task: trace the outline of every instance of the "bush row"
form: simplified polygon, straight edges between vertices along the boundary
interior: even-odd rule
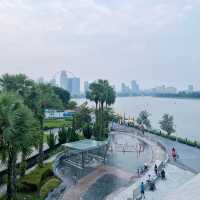
[[[50,163],[46,164],[44,164],[43,167],[36,167],[33,171],[26,175],[22,178],[18,180],[18,187],[17,189],[18,193],[25,194],[39,194],[39,197],[37,198],[44,199],[46,198],[49,192],[50,192],[58,186],[61,182],[58,178],[55,177],[52,168],[52,164]]]
[[[184,144],[194,147],[199,148],[200,150],[200,142],[190,140],[186,138],[177,137],[173,135],[169,135],[165,133],[162,132],[162,131],[154,129],[146,129],[145,127],[144,131],[145,131],[158,136],[169,139],[173,141],[177,141],[176,140],[181,143]],[[135,125],[132,123],[128,124],[129,127],[133,127],[137,129],[141,130],[140,126],[136,125]]]
[[[49,178],[54,176],[51,163],[47,164],[44,164],[43,167],[39,167],[39,166],[31,172],[19,180],[19,186],[18,190],[21,191],[25,191],[34,192],[39,190],[44,181],[48,179]]]

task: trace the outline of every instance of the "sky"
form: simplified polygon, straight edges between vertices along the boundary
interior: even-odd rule
[[[91,81],[100,78],[108,79],[113,84],[119,86],[120,82],[124,82],[128,83],[132,80],[136,80],[142,88],[149,88],[164,84],[181,88],[185,88],[189,84],[194,84],[197,89],[200,89],[200,58],[199,54],[200,50],[200,0],[0,0],[0,74],[9,73],[24,73],[34,79],[36,79],[42,76],[46,79],[50,79],[55,73],[61,70],[66,70],[71,71],[82,80],[87,80]]]

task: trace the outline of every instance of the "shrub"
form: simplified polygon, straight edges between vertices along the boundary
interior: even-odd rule
[[[53,174],[51,163],[47,164],[43,164],[45,165],[42,167],[38,167],[34,170],[28,174],[21,178],[20,183],[20,190],[25,191],[38,191],[40,187],[42,182],[50,176],[50,178]]]
[[[78,141],[79,140],[79,136],[73,128],[68,128],[67,134],[69,138],[70,143],[71,142]]]
[[[55,134],[50,131],[50,133],[51,134],[47,135],[47,143],[50,149],[54,149],[55,148],[57,136],[53,135]]]
[[[48,180],[41,188],[40,193],[40,197],[43,199],[48,196],[48,193],[52,191],[54,189],[60,184],[60,180],[56,178],[52,178]]]
[[[67,129],[63,127],[61,128],[63,129],[59,130],[58,135],[58,139],[60,144],[63,144],[67,142]]]
[[[83,129],[83,134],[86,139],[90,139],[92,135],[93,131],[92,127],[88,124],[86,124]]]

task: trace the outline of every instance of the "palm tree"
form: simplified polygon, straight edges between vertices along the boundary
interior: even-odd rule
[[[104,111],[104,107],[105,103],[107,108],[109,106],[111,105],[115,102],[116,94],[113,88],[113,87],[110,86],[108,81],[106,80],[99,79],[99,80],[91,84],[90,83],[89,91],[88,91],[86,96],[89,100],[94,101],[96,106],[95,110],[96,118],[96,124],[97,130],[99,127],[99,132],[100,138],[104,138],[105,128],[106,123],[105,122]]]
[[[59,108],[59,109],[63,108],[63,104],[61,100],[58,95],[56,95],[54,87],[48,84],[37,84],[33,81],[27,78],[26,75],[20,74],[14,75],[4,74],[0,79],[0,85],[3,91],[8,92],[14,92],[22,97],[25,104],[26,105],[31,109],[34,114],[34,116],[40,123],[40,133],[39,157],[39,164],[42,165],[43,161],[43,125],[44,121],[45,109],[50,108]],[[22,158],[26,158],[26,155],[23,155]],[[24,154],[27,151],[23,151]],[[22,164],[25,161],[23,160]]]
[[[107,87],[106,98],[106,107],[110,106],[115,103],[116,97],[116,93],[113,87],[109,86]]]
[[[7,165],[8,171],[7,194],[7,199],[10,200],[15,199],[16,195],[16,164],[19,152],[25,151],[31,153],[32,147],[36,143],[38,136],[37,122],[34,118],[32,113],[30,109],[24,105],[22,100],[14,94],[10,93],[1,93],[0,96],[0,134],[2,139],[1,144],[1,152],[3,160]]]
[[[63,108],[63,105],[61,100],[55,93],[51,85],[45,84],[35,84],[35,87],[33,87],[29,97],[27,97],[26,101],[28,106],[30,107],[33,112],[35,117],[37,118],[40,123],[40,137],[39,152],[39,159],[38,161],[40,166],[44,165],[43,164],[43,147],[44,139],[43,127],[45,115],[45,109],[50,108],[59,109]]]

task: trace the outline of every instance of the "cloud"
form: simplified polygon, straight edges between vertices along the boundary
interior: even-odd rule
[[[163,0],[157,1],[149,0],[148,2],[145,0],[135,0],[137,1],[128,0],[122,1],[117,3],[117,6],[110,6],[115,4],[113,0],[110,4],[100,3],[100,1],[90,0],[67,0],[69,1],[60,0],[0,0],[0,16],[1,26],[0,30],[26,31],[29,32],[33,31],[37,33],[47,33],[53,31],[62,31],[67,34],[75,34],[79,35],[86,34],[92,35],[99,34],[112,34],[116,35],[121,34],[129,34],[142,31],[157,31],[167,26],[172,26],[179,22],[179,17],[182,15],[187,15],[187,11],[191,11],[194,7],[198,5],[199,1],[193,0],[194,1],[179,0],[169,1]]]
[[[199,37],[197,37],[197,28],[190,19],[199,11],[200,5],[200,0],[0,0],[0,66],[1,72],[15,72],[22,71],[30,74],[34,76],[44,73],[50,76],[55,71],[66,65],[73,66],[71,70],[87,79],[95,77],[97,78],[104,72],[102,76],[119,79],[121,78],[121,70],[125,71],[124,79],[131,79],[131,76],[144,78],[144,70],[148,75],[153,71],[157,71],[159,75],[159,82],[162,78],[163,66],[172,70],[176,67],[179,71],[186,67],[186,63],[191,63],[187,60],[192,53],[197,58],[197,54],[199,47],[193,47],[189,45],[191,40],[195,46]],[[180,59],[176,62],[175,53],[180,52]],[[193,69],[198,65],[193,62]],[[186,41],[187,34],[191,37]],[[184,48],[183,44],[188,45],[188,48]],[[151,80],[156,80],[153,74]],[[189,30],[187,26],[191,26]],[[167,57],[167,61],[163,60]]]

